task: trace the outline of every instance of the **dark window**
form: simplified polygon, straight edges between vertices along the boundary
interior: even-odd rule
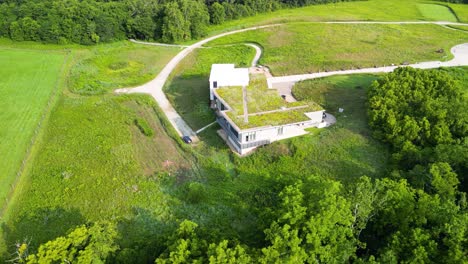
[[[214,81],[213,83],[213,87],[216,88],[218,87],[217,81]]]

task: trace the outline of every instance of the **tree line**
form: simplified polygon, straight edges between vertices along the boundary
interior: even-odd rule
[[[345,1],[349,0],[231,0],[227,1],[201,0],[118,0],[111,1],[97,0],[0,0],[0,36],[10,38],[16,41],[22,41],[27,40],[61,44],[74,43],[89,45],[101,42],[107,42],[131,38],[146,40],[156,40],[170,43],[174,42],[200,38],[206,34],[208,25],[213,24],[220,24],[225,21],[272,11],[283,8]]]

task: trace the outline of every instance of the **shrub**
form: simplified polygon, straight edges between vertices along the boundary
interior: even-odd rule
[[[135,124],[141,132],[143,134],[146,136],[151,137],[154,135],[154,131],[153,130],[145,120],[141,118],[138,117],[134,119],[134,122]]]
[[[204,200],[205,196],[205,188],[201,183],[197,182],[192,182],[187,185],[187,193],[186,198],[188,202],[194,204],[199,203]]]

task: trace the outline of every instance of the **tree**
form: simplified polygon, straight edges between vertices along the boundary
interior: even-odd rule
[[[220,3],[216,2],[212,4],[210,8],[210,12],[211,22],[214,24],[220,24],[224,22],[225,20],[225,16],[226,16],[224,8]]]
[[[38,252],[28,257],[27,262],[32,264],[37,263],[104,263],[107,258],[111,253],[115,252],[118,248],[115,242],[117,235],[116,225],[108,222],[103,222],[88,226],[83,225],[77,228],[65,237],[60,237],[54,240],[48,242],[40,246]]]
[[[40,40],[39,36],[39,32],[40,26],[37,21],[36,21],[29,17],[26,17],[21,19],[20,23],[22,27],[22,29],[24,33],[24,39],[27,40],[31,40],[36,41]]]
[[[23,41],[24,39],[24,32],[19,22],[15,21],[10,24],[10,36],[12,40],[19,41]]]
[[[177,2],[170,2],[165,6],[164,13],[162,29],[162,40],[165,42],[172,43],[183,40],[189,39],[190,34],[188,22],[185,20]]]
[[[354,255],[357,248],[357,242],[353,234],[353,216],[351,212],[349,201],[340,195],[341,187],[338,183],[330,180],[324,180],[318,177],[309,177],[305,183],[299,182],[294,185],[286,187],[280,194],[282,202],[278,210],[279,216],[265,232],[270,245],[262,250],[263,255],[261,259],[261,263],[300,263],[304,262],[313,263],[341,263],[349,261]]]

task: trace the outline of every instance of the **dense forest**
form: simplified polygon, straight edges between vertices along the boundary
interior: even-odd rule
[[[258,216],[258,234],[251,234],[257,242],[246,243],[241,235],[228,235],[215,226],[201,227],[195,221],[184,220],[165,235],[140,237],[140,241],[130,245],[120,245],[120,227],[125,224],[124,218],[119,224],[108,222],[98,222],[80,226],[66,235],[41,245],[36,253],[28,254],[28,242],[17,244],[16,261],[22,263],[55,263],[68,261],[74,263],[135,263],[139,262],[158,263],[404,263],[466,263],[468,259],[468,210],[465,189],[459,182],[465,182],[467,153],[468,119],[464,89],[456,74],[465,75],[461,69],[450,70],[446,69],[424,71],[408,68],[401,68],[382,77],[371,86],[368,93],[368,111],[374,135],[377,139],[387,143],[393,154],[393,164],[386,178],[374,179],[363,176],[354,184],[345,185],[333,179],[316,175],[276,175],[267,168],[258,168],[257,173],[267,173],[275,184],[257,191],[251,208]],[[203,193],[197,187],[192,194],[194,202],[203,198]]]
[[[94,0],[0,0],[0,36],[10,38],[16,41],[28,40],[62,44],[75,43],[89,45],[101,42],[106,42],[130,38],[168,42],[172,42],[196,39],[206,34],[207,26],[211,24],[219,24],[225,21],[272,11],[279,9],[332,2],[339,2],[343,0],[232,0],[228,1],[200,0],[116,0],[112,1]]]

